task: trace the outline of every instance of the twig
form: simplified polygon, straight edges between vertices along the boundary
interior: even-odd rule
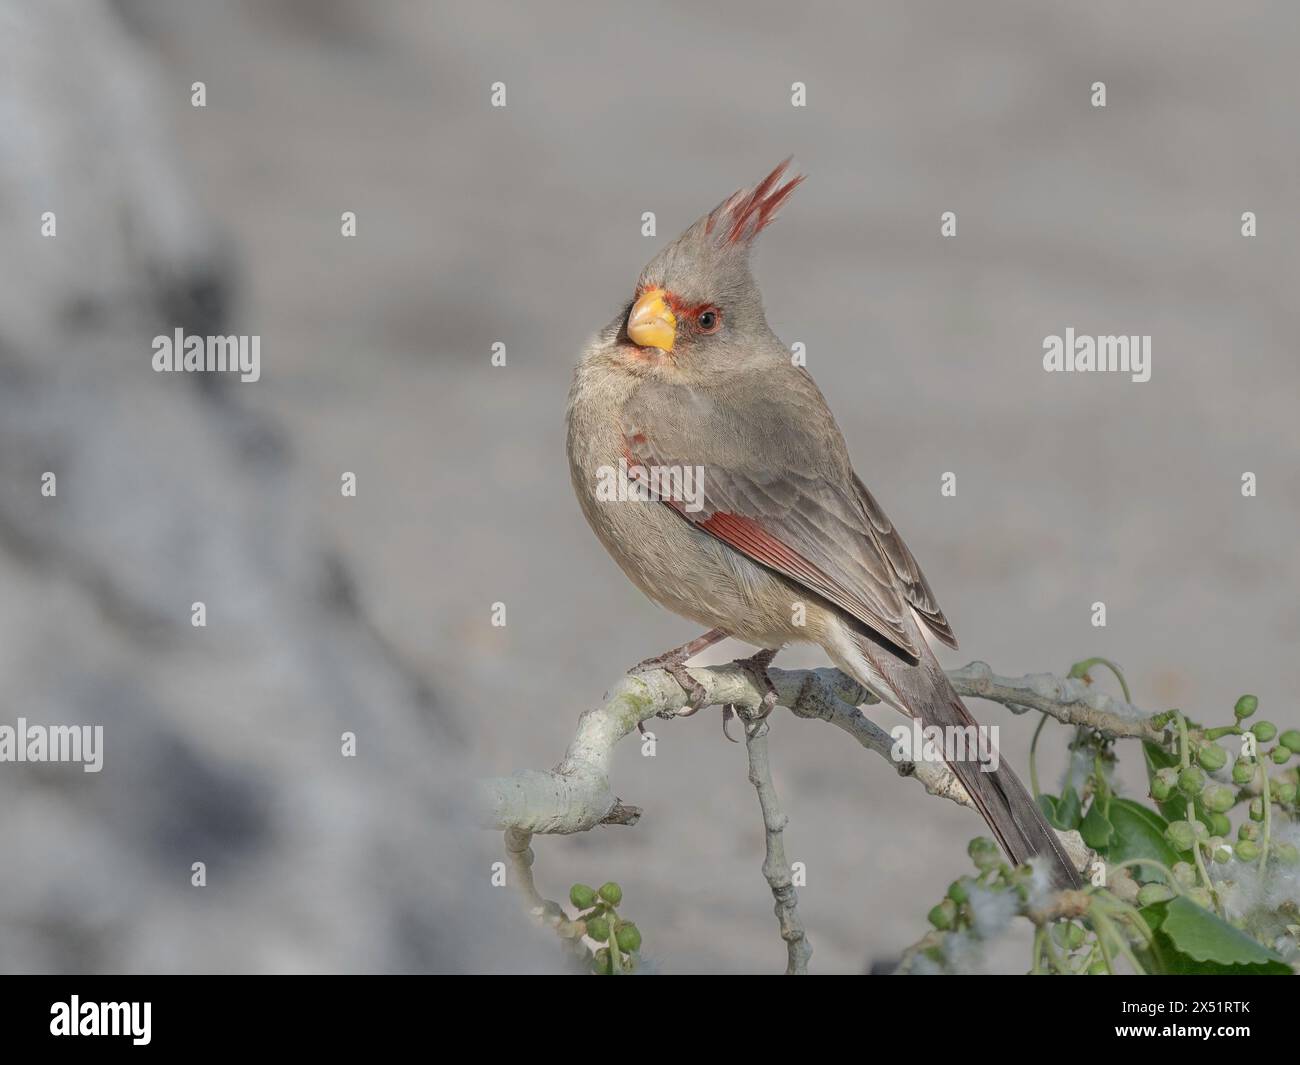
[[[987,664],[977,661],[947,674],[959,695],[986,699],[1003,704],[1014,713],[1023,713],[1029,709],[1039,710],[1065,724],[1087,726],[1110,738],[1136,738],[1158,743],[1163,741],[1164,733],[1150,724],[1151,714],[1087,684],[1084,680],[1045,673],[1009,678],[994,674]]]
[[[782,810],[772,779],[768,753],[768,720],[745,720],[746,743],[749,761],[749,781],[755,787],[762,812],[765,830],[766,850],[762,869],[775,901],[774,911],[778,919],[781,936],[787,946],[787,974],[807,974],[812,949],[797,911],[797,898],[783,844],[783,831],[789,819]]]
[[[532,872],[534,857],[531,847],[531,834],[510,827],[505,833],[505,848],[511,867],[514,882],[532,909],[538,910],[544,907],[545,901],[537,891]]]

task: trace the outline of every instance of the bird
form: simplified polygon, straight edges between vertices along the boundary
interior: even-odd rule
[[[566,442],[571,479],[583,514],[602,545],[634,585],[652,601],[708,630],[703,635],[633,668],[664,668],[684,687],[690,713],[700,707],[705,690],[685,669],[686,660],[727,636],[761,649],[740,663],[754,675],[764,693],[760,714],[770,713],[777,695],[766,670],[779,649],[791,643],[818,644],[839,668],[888,705],[927,726],[968,728],[976,723],[940,667],[931,640],[956,649],[956,638],[923,572],[879,502],[855,472],[844,436],[815,380],[769,327],[750,259],[755,242],[805,177],[790,175],[788,158],[755,185],[737,190],[659,251],[642,270],[631,296],[608,325],[589,341],[575,369],[566,412]],[[1018,866],[1039,857],[1057,888],[1080,887],[1079,874],[1037,805],[1005,761],[993,771],[961,758],[948,763],[1008,857]],[[600,489],[617,470],[647,490],[617,495]],[[696,495],[662,489],[687,484],[688,470],[699,473]],[[648,482],[647,471],[666,474]]]

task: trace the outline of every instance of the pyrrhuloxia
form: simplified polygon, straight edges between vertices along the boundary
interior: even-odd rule
[[[647,663],[662,665],[698,700],[700,685],[682,668],[685,659],[728,634],[765,650],[749,661],[775,699],[765,672],[775,650],[792,641],[818,643],[838,666],[889,704],[929,725],[966,727],[975,723],[942,671],[927,641],[931,636],[955,648],[954,635],[916,561],[872,495],[854,473],[842,434],[816,384],[769,328],[749,265],[750,247],[802,178],[783,180],[788,160],[753,188],[736,192],[668,245],[643,269],[631,301],[588,347],[577,368],[569,400],[567,444],[573,483],[588,523],[629,578],[652,600],[710,629],[704,636]],[[968,759],[950,763],[1005,851],[1017,863],[1043,855],[1058,885],[1079,885],[1079,876],[1023,785],[1005,765],[990,773]],[[680,497],[637,502],[611,499],[598,486],[620,464],[649,470],[702,469],[702,492],[694,507]]]

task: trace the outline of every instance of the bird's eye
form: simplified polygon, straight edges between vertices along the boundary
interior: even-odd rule
[[[715,332],[720,323],[720,313],[714,308],[708,308],[699,313],[697,317],[697,324],[701,331],[708,333]]]

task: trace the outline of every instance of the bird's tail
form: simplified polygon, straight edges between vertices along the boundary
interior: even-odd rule
[[[1005,853],[1019,866],[1034,857],[1047,859],[1055,887],[1059,889],[1082,887],[1081,879],[1053,829],[1047,824],[1039,808],[1014,772],[1004,764],[989,772],[972,757],[947,762],[971,798]],[[898,706],[919,719],[923,726],[967,728],[978,725],[927,648],[923,646],[921,663],[913,666],[862,637],[856,641],[875,672],[889,684]],[[880,683],[870,683],[871,678],[856,678],[876,690]]]

